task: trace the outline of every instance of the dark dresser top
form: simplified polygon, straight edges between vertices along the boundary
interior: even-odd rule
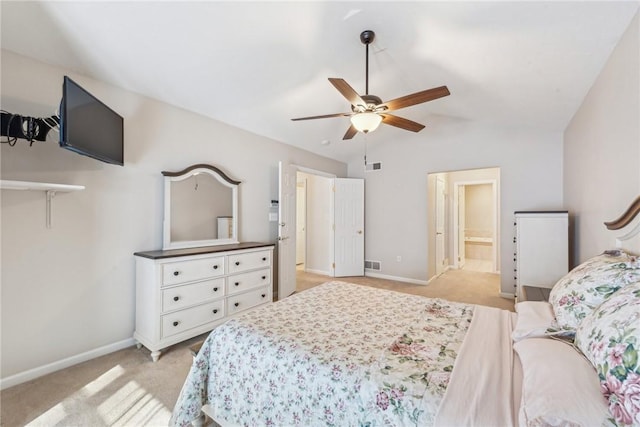
[[[274,243],[248,242],[240,242],[242,243],[200,247],[179,249],[159,250],[136,252],[133,254],[136,256],[152,259],[158,259],[174,257],[197,255],[244,249],[248,249],[274,246]]]

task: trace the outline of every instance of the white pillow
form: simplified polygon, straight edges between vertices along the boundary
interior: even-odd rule
[[[609,423],[608,419],[609,415],[606,402],[600,390],[599,378],[593,366],[572,346],[557,340],[542,338],[533,338],[520,341],[513,346],[522,363],[523,379],[522,397],[519,418],[520,426],[599,426]]]
[[[512,338],[515,343],[525,338],[544,337],[547,335],[549,330],[555,329],[556,325],[554,313],[551,304],[545,301],[525,301],[515,304],[515,310],[518,314],[515,328],[512,333]]]
[[[592,258],[575,268],[556,283],[550,293],[549,301],[552,305],[558,324],[561,329],[575,330],[586,316],[615,292],[619,289],[640,280],[640,261],[637,257],[631,256],[620,250],[612,250]]]

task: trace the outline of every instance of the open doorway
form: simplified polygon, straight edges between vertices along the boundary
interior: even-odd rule
[[[309,172],[296,171],[296,266],[297,270],[329,276],[333,274],[331,267],[334,255],[333,247],[332,210],[331,202],[333,177],[324,176]]]
[[[453,250],[454,268],[472,271],[497,273],[497,234],[498,230],[497,211],[497,182],[494,178],[490,180],[458,181],[453,183],[453,239],[454,244]]]
[[[500,176],[499,168],[478,169],[435,173],[428,174],[428,277],[432,279],[451,269],[482,273],[500,274],[499,255],[500,230],[499,226],[500,204],[499,196]]]
[[[330,277],[364,276],[364,180],[353,178],[338,178],[331,174],[281,162],[279,167],[278,242],[278,277],[277,296],[280,300],[296,291],[297,274],[300,270]],[[303,229],[296,227],[300,221],[304,223]],[[297,201],[304,197],[304,203]]]

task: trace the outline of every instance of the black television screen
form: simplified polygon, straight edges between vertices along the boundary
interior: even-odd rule
[[[124,165],[123,152],[123,118],[76,83],[65,75],[63,85],[63,95],[60,108],[60,146],[90,157],[109,163]]]

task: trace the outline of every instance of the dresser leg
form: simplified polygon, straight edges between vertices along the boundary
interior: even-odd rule
[[[151,357],[153,362],[157,362],[161,354],[161,351],[152,351],[151,353]]]

